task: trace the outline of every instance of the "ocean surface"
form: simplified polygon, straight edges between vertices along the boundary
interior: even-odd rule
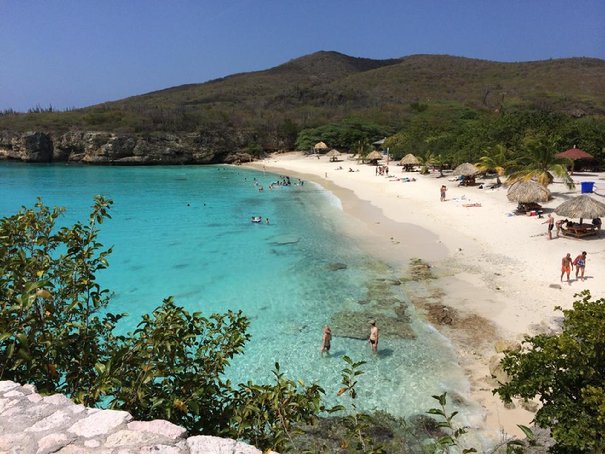
[[[149,313],[169,295],[190,311],[209,313],[241,309],[251,319],[251,339],[243,354],[236,358],[227,374],[234,382],[269,381],[275,361],[289,377],[322,384],[328,404],[345,403],[335,396],[341,382],[342,356],[368,361],[359,380],[357,406],[364,411],[383,410],[400,417],[424,412],[436,404],[430,395],[456,392],[465,396],[469,386],[447,340],[417,317],[399,286],[384,284],[384,279],[400,278],[391,269],[357,249],[354,239],[343,236],[342,223],[346,221],[337,198],[317,185],[292,178],[292,186],[269,189],[270,183],[279,180],[278,175],[228,166],[99,167],[2,163],[0,167],[0,217],[14,214],[22,206],[32,207],[40,196],[47,205],[67,208],[61,222],[66,226],[78,220],[85,222],[96,193],[113,199],[112,218],[103,224],[99,240],[107,247],[114,246],[109,268],[98,277],[102,285],[113,292],[110,311],[130,314],[119,329],[132,331],[144,313]],[[394,317],[393,308],[376,301],[376,295],[405,305],[405,317],[409,317],[414,340],[382,335],[378,355],[372,355],[367,341],[343,336],[333,318],[338,313],[339,320],[376,318],[379,328]],[[320,353],[323,325],[330,323],[333,331],[332,353],[324,358]],[[250,222],[252,215],[270,219],[270,224]],[[463,407],[462,414],[472,411]]]

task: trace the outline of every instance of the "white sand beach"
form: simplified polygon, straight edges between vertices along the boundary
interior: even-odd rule
[[[548,240],[546,218],[512,214],[517,205],[506,199],[506,188],[488,189],[461,187],[436,173],[424,176],[414,172],[406,173],[393,163],[389,166],[390,176],[416,178],[411,183],[375,175],[375,166],[359,164],[345,156],[340,162],[330,162],[328,157],[315,157],[293,152],[274,155],[250,165],[256,168],[315,181],[340,198],[345,214],[359,220],[351,234],[369,251],[407,273],[410,258],[419,258],[428,263],[437,279],[407,284],[405,291],[418,307],[452,308],[456,322],[438,324],[437,328],[453,341],[460,363],[468,373],[473,399],[484,408],[484,419],[480,424],[489,431],[521,436],[516,424],[528,424],[534,415],[517,404],[509,410],[491,393],[496,381],[490,377],[488,364],[496,353],[495,344],[497,340],[520,341],[524,335],[555,330],[562,316],[553,307],[571,308],[576,292],[588,289],[596,299],[605,295],[605,231],[599,238],[581,239],[562,237]],[[576,280],[572,270],[572,283],[560,282],[561,260],[568,251],[574,259],[582,251],[588,251],[585,281]],[[547,212],[580,192],[580,185],[570,191],[561,183],[556,182],[549,186],[554,198],[543,206]],[[596,181],[596,193],[605,194],[605,173],[574,176],[574,181]],[[439,189],[443,183],[447,186],[447,200],[441,203]],[[605,201],[605,197],[593,195],[598,200]]]

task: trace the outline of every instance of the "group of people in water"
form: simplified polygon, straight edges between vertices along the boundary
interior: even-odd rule
[[[379,337],[379,331],[375,320],[370,320],[370,333],[368,338],[368,342],[370,345],[373,353],[377,353]],[[330,326],[326,325],[324,328],[323,332],[321,350],[320,348],[321,353],[329,354],[331,346],[332,334]]]

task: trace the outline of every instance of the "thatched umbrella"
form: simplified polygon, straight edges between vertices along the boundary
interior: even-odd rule
[[[323,142],[319,142],[315,144],[314,147],[313,147],[316,152],[322,150],[327,150],[329,147]]]
[[[336,149],[332,149],[325,155],[329,157],[330,157],[330,161],[334,161],[341,153],[337,150]]]
[[[371,152],[364,158],[370,161],[377,161],[381,159],[382,159],[383,155],[378,151],[375,150]]]
[[[560,216],[575,218],[580,218],[580,225],[582,223],[583,218],[593,219],[603,217],[605,216],[605,205],[589,196],[585,195],[580,195],[561,204],[555,209],[555,213]]]
[[[417,157],[410,153],[403,157],[400,162],[401,165],[419,165],[420,163],[419,159]]]
[[[547,188],[533,180],[528,181],[519,181],[512,184],[507,193],[507,197],[511,202],[526,203],[547,202],[551,197],[551,193]]]
[[[453,174],[455,176],[465,176],[463,177],[475,176],[478,172],[479,174],[479,169],[474,165],[470,163],[463,163],[458,166],[454,169]]]

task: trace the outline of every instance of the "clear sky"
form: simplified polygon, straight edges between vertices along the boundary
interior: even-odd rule
[[[79,107],[187,83],[201,82],[235,73],[266,69],[319,50],[333,50],[353,56],[383,59],[421,53],[446,54],[501,61],[524,61],[579,56],[605,58],[605,0],[220,0],[0,0],[0,109],[12,108],[21,112],[37,105],[58,108]]]

